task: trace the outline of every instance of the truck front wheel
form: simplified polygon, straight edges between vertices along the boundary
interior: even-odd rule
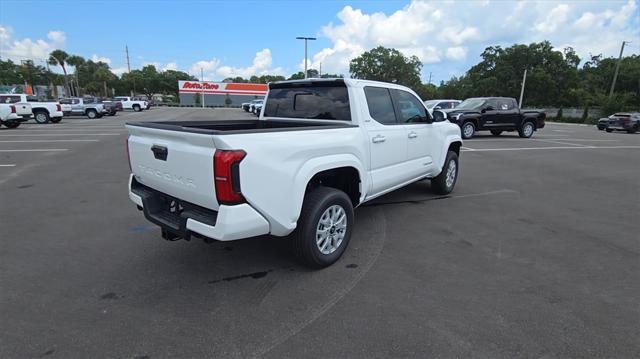
[[[476,129],[476,128],[473,122],[469,121],[468,121],[463,124],[462,129],[462,135],[463,139],[469,139],[473,137],[475,133]]]
[[[441,172],[437,177],[431,179],[431,187],[433,192],[440,195],[444,195],[448,194],[452,192],[455,186],[457,179],[459,170],[458,161],[458,155],[453,151],[449,151],[446,158],[445,163]]]
[[[16,128],[20,126],[21,122],[17,121],[7,121],[3,123],[6,127],[11,129]]]
[[[98,117],[98,115],[97,111],[90,109],[86,111],[86,114],[89,119],[94,119]]]
[[[321,268],[329,266],[337,261],[343,254],[350,240],[354,219],[352,202],[345,192],[332,188],[326,187],[319,187],[306,194],[297,227],[293,234],[293,246],[295,255],[306,265],[313,268]]]

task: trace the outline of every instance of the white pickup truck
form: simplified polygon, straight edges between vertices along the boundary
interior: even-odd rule
[[[0,103],[0,125],[4,125],[8,128],[17,128],[23,122],[28,121],[29,118],[19,115],[18,109],[19,105],[15,104],[5,103]]]
[[[19,107],[29,107],[29,114],[25,116],[29,119],[32,113],[37,123],[46,123],[50,122],[57,123],[61,121],[63,117],[63,109],[59,102],[41,102],[34,96],[23,94],[0,94],[0,103],[11,103]]]
[[[149,221],[159,225],[166,240],[189,239],[194,236],[223,241],[227,241],[268,234],[276,236],[291,235],[295,252],[304,263],[312,267],[326,267],[339,259],[348,244],[354,224],[353,208],[384,194],[422,179],[430,179],[432,191],[445,195],[453,190],[458,174],[458,158],[462,141],[459,127],[447,121],[435,122],[418,96],[408,88],[393,84],[351,79],[313,79],[271,83],[260,118],[255,120],[150,122],[128,123],[129,138],[127,144],[131,174],[129,181],[129,196]]]
[[[115,102],[116,101],[120,101],[122,104],[123,109],[128,110],[133,110],[137,112],[139,112],[143,110],[148,109],[148,105],[147,101],[141,100],[136,100],[131,97],[119,96],[121,97],[114,97]]]

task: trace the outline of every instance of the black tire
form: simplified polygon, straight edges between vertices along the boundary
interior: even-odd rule
[[[605,126],[601,126],[599,125],[597,126],[598,130],[603,131],[601,130],[605,130]]]
[[[7,121],[3,123],[7,128],[12,129],[16,128],[20,126],[21,122],[17,121]]]
[[[504,131],[500,130],[492,130],[490,131],[492,135],[497,136],[498,136]]]
[[[142,111],[142,108],[140,107],[141,106],[136,104],[132,106],[132,107],[135,112],[139,112]]]
[[[306,194],[304,200],[300,217],[298,220],[298,225],[292,236],[293,251],[298,259],[305,265],[312,268],[323,268],[331,265],[337,261],[343,254],[349,242],[354,221],[353,206],[349,197],[343,192],[334,188],[326,187],[318,187]],[[342,240],[331,253],[323,254],[316,240],[318,228],[320,225],[320,220],[332,206],[337,206],[341,207],[345,214],[346,226]],[[331,226],[330,233],[341,234],[340,229],[335,226]],[[325,242],[330,240],[328,237]]]
[[[637,132],[638,130],[638,126],[636,125],[634,126],[630,129],[626,131],[630,134],[633,134]]]
[[[470,121],[466,121],[468,122],[464,122],[461,128],[461,134],[463,139],[469,139],[473,137],[476,131],[476,127],[474,123]]]
[[[608,134],[609,133],[613,132],[613,129],[606,128],[605,130]]]
[[[431,187],[433,192],[440,195],[444,195],[448,194],[452,192],[456,184],[459,172],[458,157],[456,153],[452,151],[448,151],[443,168],[440,174],[436,177],[431,179]],[[453,167],[453,176],[452,180],[448,180],[449,171]]]
[[[34,118],[35,122],[41,124],[45,124],[49,122],[50,120],[49,112],[40,110],[34,112]]]
[[[50,122],[54,123],[58,123],[61,122],[62,118],[63,117],[53,117],[55,118],[50,118]]]
[[[90,119],[94,119],[99,118],[98,115],[99,115],[97,111],[92,109],[88,109],[86,112],[86,116]]]
[[[518,130],[519,136],[522,138],[531,138],[535,130],[535,126],[533,122],[529,121],[525,121],[522,125]]]

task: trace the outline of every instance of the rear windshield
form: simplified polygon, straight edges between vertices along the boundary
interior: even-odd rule
[[[263,114],[267,117],[293,118],[350,121],[351,120],[349,100],[347,89],[345,84],[327,83],[318,82],[309,84],[278,87],[270,89]]]

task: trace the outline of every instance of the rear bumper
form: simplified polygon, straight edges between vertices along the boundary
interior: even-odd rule
[[[228,241],[258,236],[269,233],[269,224],[266,219],[248,204],[242,204],[230,206],[222,205],[215,211],[173,198],[151,188],[143,185],[136,181],[133,175],[130,175],[129,186],[129,198],[143,210],[145,217],[176,237],[188,239],[194,233],[209,238],[221,241]],[[178,204],[181,210],[179,212],[172,211],[171,202]]]

